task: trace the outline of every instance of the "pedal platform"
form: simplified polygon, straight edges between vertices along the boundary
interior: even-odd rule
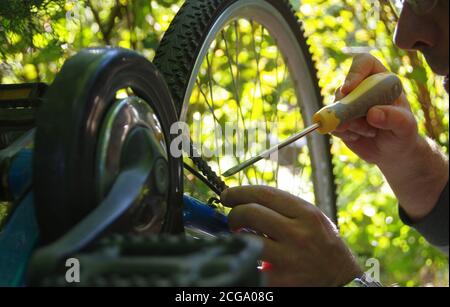
[[[0,149],[3,149],[7,147],[22,134],[35,126],[36,113],[38,108],[42,103],[42,98],[47,88],[47,84],[43,83],[27,83],[23,84],[0,84]]]
[[[258,269],[256,263],[262,249],[262,242],[247,236],[231,236],[206,239],[196,239],[187,236],[161,235],[140,236],[116,234],[103,239],[89,248],[89,253],[81,252],[59,258],[55,255],[65,254],[57,252],[47,253],[45,247],[36,253],[30,268],[31,286],[56,287],[183,287],[227,287],[232,286],[249,287],[264,286],[264,278]],[[80,268],[79,280],[67,278],[68,263],[72,265],[72,271],[69,277],[77,277],[75,269]],[[50,247],[54,252],[57,246]]]

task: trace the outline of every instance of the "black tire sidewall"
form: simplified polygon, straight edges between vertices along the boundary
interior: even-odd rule
[[[34,178],[38,220],[42,234],[42,242],[51,242],[68,231],[99,205],[95,201],[95,166],[98,138],[103,118],[114,101],[117,90],[129,87],[133,89],[139,97],[148,102],[157,114],[165,134],[166,144],[170,144],[173,138],[169,133],[170,125],[178,120],[170,94],[162,77],[151,63],[133,52],[120,49],[105,50],[103,56],[91,56],[83,52],[68,61],[44,97],[45,104],[38,113],[35,151]],[[182,232],[181,211],[181,203],[182,179],[179,175],[182,164],[181,160],[169,158],[169,164],[171,181],[168,212],[163,230],[167,232]]]

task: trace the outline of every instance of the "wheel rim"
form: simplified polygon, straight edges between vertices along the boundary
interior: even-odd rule
[[[297,105],[298,114],[304,115],[294,121],[300,125],[285,130],[293,133],[310,124],[312,116],[318,109],[321,103],[315,92],[315,80],[310,74],[306,57],[294,34],[285,18],[267,1],[249,0],[243,0],[235,2],[225,9],[216,19],[199,50],[184,97],[180,115],[181,120],[189,123],[192,129],[192,117],[196,114],[189,113],[193,106],[192,102],[194,95],[201,96],[211,110],[211,103],[207,103],[208,99],[214,91],[209,83],[203,90],[198,76],[202,74],[206,62],[207,71],[211,69],[211,60],[215,58],[209,56],[211,48],[220,36],[226,42],[226,31],[246,20],[251,24],[253,35],[255,24],[261,26],[273,37],[277,38],[275,42],[281,59],[290,75],[294,95],[298,98]],[[330,197],[333,193],[329,191],[330,183],[330,177],[324,174],[329,171],[329,166],[320,159],[313,158],[327,152],[327,140],[322,136],[315,134],[308,138],[308,148],[301,143],[296,144],[303,152],[301,159],[303,163],[299,169],[304,171],[303,175],[311,176],[312,180],[304,180],[293,188],[280,187],[301,196],[320,205],[330,217],[334,217],[334,200]],[[237,182],[232,180],[227,182],[233,184],[251,183],[275,185],[272,182],[263,181],[259,182],[244,182],[238,178]],[[225,171],[220,166],[221,162],[212,163],[213,169],[218,172]],[[233,65],[239,66],[239,51],[237,60],[229,66],[228,70],[233,72]],[[288,136],[284,133],[280,133],[274,143]],[[284,176],[286,182],[292,182],[293,176]],[[215,123],[220,121],[213,115]],[[304,156],[312,157],[308,162]],[[194,190],[186,186],[185,191]],[[235,38],[240,36],[238,30]],[[275,73],[278,79],[279,70]],[[264,37],[263,29],[260,37]],[[296,168],[294,160],[292,165]],[[313,189],[311,182],[314,182]],[[225,45],[225,49],[230,47]],[[233,79],[233,83],[238,83]],[[238,160],[233,163],[241,162]]]

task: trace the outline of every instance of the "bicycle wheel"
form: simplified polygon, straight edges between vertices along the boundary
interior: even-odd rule
[[[144,166],[140,175],[145,183],[128,211],[126,224],[120,226],[120,231],[139,233],[157,233],[162,232],[179,233],[183,231],[182,214],[182,161],[171,157],[168,153],[172,137],[168,132],[172,124],[178,120],[168,88],[162,77],[153,65],[140,55],[124,49],[98,48],[83,50],[67,61],[44,97],[45,102],[38,113],[34,155],[34,187],[37,215],[43,243],[50,243],[62,236],[95,209],[107,195],[122,170],[128,165],[139,162],[144,155],[151,160],[151,167]]]
[[[216,173],[220,173],[267,147],[284,139],[310,124],[313,114],[323,106],[315,70],[304,35],[294,11],[288,1],[274,0],[188,0],[179,11],[166,33],[155,56],[154,63],[163,74],[170,89],[182,121],[188,123],[193,142],[199,146],[204,159]],[[307,140],[300,141],[279,152],[277,159],[265,159],[246,171],[226,180],[227,185],[256,184],[271,185],[293,193],[319,206],[332,220],[336,221],[336,198],[329,137],[313,133]],[[191,174],[186,173],[185,192],[205,200],[212,196],[205,185]],[[230,138],[222,132],[231,124],[235,130]],[[261,138],[248,135],[254,130],[267,132]],[[230,155],[228,148],[232,148]]]

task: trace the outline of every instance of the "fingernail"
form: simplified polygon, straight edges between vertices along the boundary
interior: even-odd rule
[[[346,88],[350,86],[351,84],[351,83],[350,79],[346,79],[344,83],[343,88]]]
[[[354,142],[358,140],[359,138],[359,136],[355,134],[352,134],[347,137],[347,141],[352,142]]]
[[[359,136],[358,135],[355,135],[351,136],[351,137],[350,141],[353,142],[357,141],[358,139],[359,141]]]
[[[365,131],[361,131],[360,134],[367,138],[372,138],[376,136],[376,132],[373,130],[363,130]]]
[[[376,123],[381,124],[385,121],[386,117],[385,112],[382,110],[378,108],[376,108],[372,110],[372,120]]]
[[[373,138],[377,136],[375,135],[378,134],[374,131],[370,131],[367,133],[367,137],[369,138]]]

